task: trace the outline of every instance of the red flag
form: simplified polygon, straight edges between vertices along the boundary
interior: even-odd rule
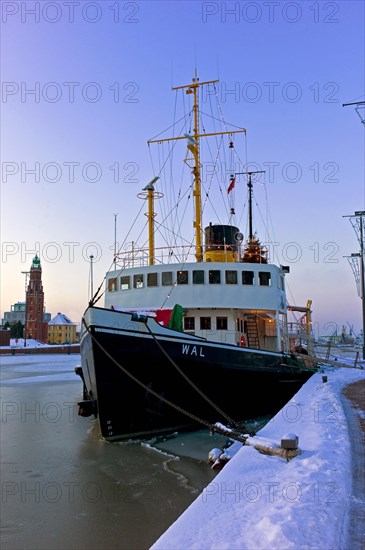
[[[228,195],[233,189],[235,185],[235,178],[232,178],[229,186],[227,191]]]

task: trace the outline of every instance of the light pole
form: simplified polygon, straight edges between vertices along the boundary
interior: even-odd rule
[[[342,216],[344,217],[348,217],[354,229],[360,245],[360,253],[350,255],[353,257],[358,256],[360,265],[360,297],[362,301],[362,326],[363,342],[362,346],[363,354],[363,359],[365,359],[365,285],[364,278],[365,274],[364,265],[364,233],[365,215],[365,211],[355,211],[354,215]]]
[[[92,255],[89,256],[90,260],[90,294],[91,294],[89,303],[92,305],[93,297],[94,296],[93,289],[93,262],[94,256]]]
[[[116,264],[117,246],[117,219],[118,213],[114,213],[114,270],[116,270]]]

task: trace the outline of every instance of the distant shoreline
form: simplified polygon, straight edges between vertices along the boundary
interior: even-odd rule
[[[68,344],[66,345],[43,345],[39,347],[32,347],[10,346],[5,346],[0,348],[0,355],[6,355],[45,354],[80,354],[80,344]]]

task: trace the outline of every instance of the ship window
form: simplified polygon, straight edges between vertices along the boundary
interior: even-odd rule
[[[259,284],[262,286],[271,286],[271,273],[269,272],[259,272]]]
[[[117,290],[117,278],[110,278],[108,281],[108,291],[112,292]]]
[[[204,284],[204,273],[206,273],[202,270],[194,270],[193,273],[193,284]]]
[[[226,284],[237,284],[237,271],[233,270],[226,270],[225,275]]]
[[[227,330],[228,328],[228,321],[227,317],[217,317],[216,322],[216,326],[217,330]]]
[[[209,273],[209,284],[220,284],[221,280],[221,274],[219,270],[210,270]]]
[[[280,286],[279,288],[284,291],[285,290],[284,277],[280,277]]]
[[[178,271],[177,274],[177,284],[188,284],[188,271]]]
[[[158,274],[156,273],[148,273],[147,276],[147,286],[150,287],[154,287],[158,286]]]
[[[134,288],[138,289],[143,288],[144,284],[143,279],[143,274],[138,274],[133,276],[133,282]]]
[[[130,276],[122,276],[120,280],[120,287],[122,291],[130,289]]]
[[[200,317],[200,329],[203,330],[211,330],[211,318],[209,317]]]
[[[195,318],[193,317],[184,317],[184,330],[195,330]]]
[[[173,284],[172,281],[172,272],[162,272],[162,285],[165,286],[169,286]]]
[[[242,274],[242,284],[245,285],[253,285],[254,283],[254,272],[252,271],[243,271]]]

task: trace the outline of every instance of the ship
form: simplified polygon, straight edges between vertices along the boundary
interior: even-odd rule
[[[147,203],[146,246],[133,241],[122,250],[116,250],[104,282],[91,297],[82,319],[81,348],[81,366],[75,370],[83,381],[83,396],[79,404],[79,414],[98,418],[101,436],[107,440],[147,438],[184,430],[195,430],[204,426],[212,430],[242,433],[246,419],[276,413],[316,371],[316,364],[310,360],[311,325],[311,301],[302,307],[289,306],[284,283],[290,267],[273,264],[253,227],[253,187],[260,172],[233,168],[221,197],[230,201],[240,176],[247,186],[248,228],[246,239],[235,221],[235,211],[231,201],[225,222],[202,224],[211,184],[207,177],[202,180],[203,163],[201,155],[202,140],[219,139],[218,148],[225,142],[231,157],[235,152],[235,142],[247,132],[244,128],[226,125],[221,131],[207,132],[202,123],[201,94],[204,87],[215,89],[217,80],[201,82],[196,73],[191,83],[172,89],[189,96],[191,106],[179,130],[174,130],[172,137],[157,136],[147,144],[169,145],[168,157],[175,145],[182,145],[185,153],[184,163],[189,173],[188,193],[193,205],[192,239],[177,240],[183,224],[176,222],[170,241],[166,231],[163,246],[157,246],[156,237],[162,226],[156,219],[156,205],[167,198],[159,185],[166,175],[165,160],[138,196]],[[165,220],[176,215],[176,207],[169,198],[169,213],[160,208]],[[289,312],[295,310],[302,315],[297,323],[289,322]],[[181,206],[182,191],[174,190],[176,201]]]

